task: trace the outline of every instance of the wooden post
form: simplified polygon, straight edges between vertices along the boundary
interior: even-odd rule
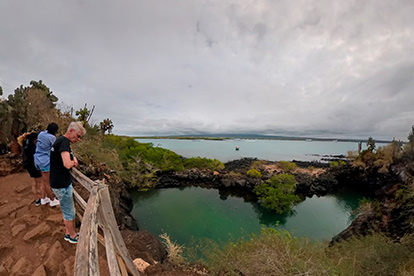
[[[108,189],[109,188],[105,187],[99,190],[99,195],[101,199],[101,204],[98,213],[98,217],[102,224],[108,227],[112,236],[114,244],[115,249],[120,256],[122,257],[129,272],[134,276],[140,276],[139,272],[132,260],[126,247],[117,225],[110,198]]]
[[[79,236],[80,235],[76,250],[75,267],[74,276],[99,276],[98,248],[97,244],[98,240],[105,246],[107,254],[107,258],[111,276],[127,276],[129,274],[133,276],[141,276],[131,258],[120,233],[114,215],[107,185],[103,184],[98,181],[92,181],[75,168],[73,168],[71,173],[74,178],[83,186],[91,192],[87,203],[82,199],[78,193],[74,190],[74,197],[84,211],[83,216],[77,212],[78,217],[81,217],[82,223]],[[104,233],[105,238],[99,235],[98,230],[98,226],[102,228]]]
[[[102,227],[104,233],[105,243],[106,252],[109,270],[111,276],[121,276],[117,260],[117,255],[115,251],[112,236],[110,229],[105,226]]]
[[[91,263],[98,263],[98,258],[97,247],[93,245],[90,246],[91,242],[96,244],[96,235],[91,232],[96,231],[96,214],[98,209],[99,201],[98,191],[98,187],[94,187],[91,192],[85,212],[80,231],[79,239],[76,250],[75,271],[75,276],[95,275],[99,275],[99,268]],[[91,237],[95,239],[95,241],[91,241]]]

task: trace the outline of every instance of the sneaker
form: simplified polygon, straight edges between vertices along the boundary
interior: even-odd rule
[[[36,201],[35,199],[35,206],[37,207],[41,205],[41,199],[37,199]]]
[[[80,234],[75,235],[77,236],[73,238],[68,234],[66,234],[65,233],[64,240],[69,242],[70,243],[74,244],[78,243],[79,235]]]
[[[41,205],[44,205],[49,203],[50,202],[50,198],[46,197],[44,198],[42,198],[41,201]]]
[[[53,207],[60,204],[59,200],[56,198],[55,199],[50,201],[49,204],[52,208]]]

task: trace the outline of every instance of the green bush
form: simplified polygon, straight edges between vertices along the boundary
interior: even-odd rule
[[[126,168],[130,162],[136,162],[138,158],[141,162],[148,163],[155,167],[161,171],[166,171],[171,170],[180,171],[184,170],[184,166],[181,157],[177,154],[169,150],[157,147],[153,147],[153,145],[149,143],[140,143],[133,138],[128,137],[124,137],[112,135],[105,135],[104,146],[111,147],[116,149]]]
[[[340,164],[336,161],[331,161],[330,163],[330,167],[333,168],[340,166],[338,165]]]
[[[345,161],[341,160],[337,161],[331,161],[330,163],[330,167],[332,168],[346,165],[347,163]]]
[[[255,169],[249,169],[251,170],[247,171],[246,175],[247,173],[247,177],[248,176],[256,178],[261,178],[262,176],[262,174],[258,171]]]
[[[268,181],[255,187],[254,191],[258,196],[261,202],[261,204],[267,208],[272,209],[279,213],[282,213],[290,210],[293,205],[300,202],[300,198],[294,194],[296,187],[296,181],[293,175],[287,174],[273,175]]]
[[[187,169],[194,168],[215,170],[219,170],[224,168],[224,164],[218,160],[216,159],[212,159],[197,157],[193,158],[188,158],[184,160],[184,167]]]
[[[297,169],[297,167],[296,163],[287,161],[281,161],[277,163],[279,164],[278,165],[283,171],[287,172],[291,172]]]

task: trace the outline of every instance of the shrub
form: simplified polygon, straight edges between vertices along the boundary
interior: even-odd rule
[[[340,166],[338,165],[340,164],[336,161],[331,161],[330,163],[330,167],[333,168]]]
[[[409,247],[398,243],[394,243],[390,239],[378,234],[364,237],[351,239],[345,242],[338,243],[329,247],[326,242],[312,242],[308,239],[293,237],[289,232],[268,228],[263,228],[260,234],[249,239],[236,242],[230,242],[221,248],[212,242],[203,251],[206,258],[204,263],[209,271],[209,275],[217,276],[226,275],[247,275],[254,276],[271,275],[275,276],[298,275],[340,275],[344,276],[359,275],[411,275],[414,270],[413,254]]]
[[[247,171],[246,175],[247,173],[247,177],[248,176],[256,178],[261,178],[262,176],[262,174],[258,171],[255,169],[249,169],[251,170]]]
[[[254,191],[258,196],[261,202],[261,204],[267,208],[272,209],[279,213],[282,213],[290,210],[292,206],[300,201],[300,198],[294,194],[296,186],[296,182],[294,176],[289,174],[281,174],[272,176],[268,181],[255,187]]]
[[[180,266],[186,263],[186,262],[182,254],[183,252],[182,247],[176,243],[171,241],[171,240],[168,234],[165,233],[160,235],[160,238],[162,238],[167,250],[168,254],[168,261],[172,264],[176,266]]]
[[[278,163],[278,167],[282,169],[283,171],[287,172],[291,172],[297,169],[297,167],[296,163],[287,161],[281,161],[279,162]]]
[[[155,167],[161,171],[166,171],[170,170],[181,171],[184,169],[183,163],[181,157],[177,154],[169,150],[157,147],[153,147],[153,145],[149,143],[140,143],[133,138],[128,137],[124,137],[112,135],[105,135],[104,146],[116,149],[125,167],[131,162],[134,162],[138,159],[144,163],[148,163]]]
[[[257,160],[253,162],[251,166],[251,168],[256,169],[256,170],[259,169],[266,164],[267,161],[263,160]]]
[[[197,157],[195,158],[188,158],[184,160],[184,166],[186,169],[193,168],[206,169],[215,170],[219,170],[224,168],[224,164],[218,160],[216,159],[212,159]]]

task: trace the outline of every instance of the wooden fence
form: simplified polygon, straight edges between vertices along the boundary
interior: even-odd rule
[[[105,247],[110,276],[125,276],[129,275],[136,276],[141,276],[133,262],[120,233],[115,218],[109,194],[108,186],[98,181],[93,181],[87,177],[78,170],[73,167],[72,175],[78,182],[90,192],[89,198],[87,202],[82,198],[76,190],[74,190],[74,198],[84,211],[83,215],[77,211],[77,215],[82,223],[80,228],[79,239],[76,250],[76,256],[74,274],[76,276],[96,276],[100,275],[98,257],[98,241]],[[102,229],[103,236],[98,232],[98,228]]]

